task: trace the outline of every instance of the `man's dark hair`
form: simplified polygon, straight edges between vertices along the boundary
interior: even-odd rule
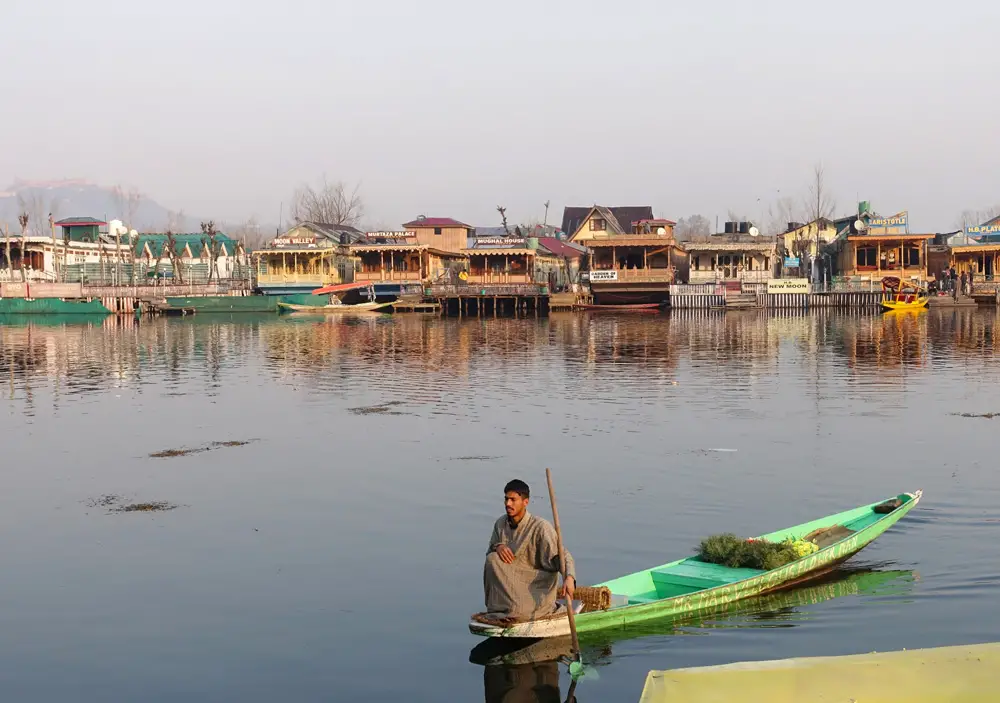
[[[515,479],[507,483],[504,488],[504,494],[511,491],[515,492],[525,499],[530,498],[530,490],[528,485],[523,480]]]

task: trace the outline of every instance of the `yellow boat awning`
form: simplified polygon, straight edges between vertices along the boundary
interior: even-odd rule
[[[833,657],[802,658],[649,672],[640,703],[823,703],[855,701],[861,703],[985,703],[1000,700],[1000,643]]]

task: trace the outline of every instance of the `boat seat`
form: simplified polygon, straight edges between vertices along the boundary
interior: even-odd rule
[[[699,589],[711,588],[739,581],[765,573],[763,570],[742,568],[731,568],[694,559],[688,559],[676,565],[650,570],[654,582],[675,584],[692,587]]]
[[[662,599],[656,596],[628,596],[628,605],[644,604],[654,602]]]

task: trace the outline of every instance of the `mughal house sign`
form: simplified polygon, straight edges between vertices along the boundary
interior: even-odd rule
[[[526,242],[525,238],[509,237],[481,237],[475,239],[475,246],[492,246],[510,248],[520,248],[525,246]]]
[[[772,279],[767,281],[767,286],[766,291],[768,294],[787,293],[809,293],[809,281],[805,278],[788,278],[784,279]]]
[[[614,270],[597,270],[595,271],[591,271],[589,277],[591,282],[597,282],[618,281],[618,271]]]

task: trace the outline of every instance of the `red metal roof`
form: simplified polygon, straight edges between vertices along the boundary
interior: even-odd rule
[[[569,244],[555,237],[542,237],[538,240],[540,245],[552,253],[557,256],[564,257],[577,258],[583,256],[584,252],[580,249]]]
[[[403,227],[409,228],[420,227],[459,227],[469,229],[473,228],[466,224],[451,218],[445,217],[423,217],[404,224]]]

